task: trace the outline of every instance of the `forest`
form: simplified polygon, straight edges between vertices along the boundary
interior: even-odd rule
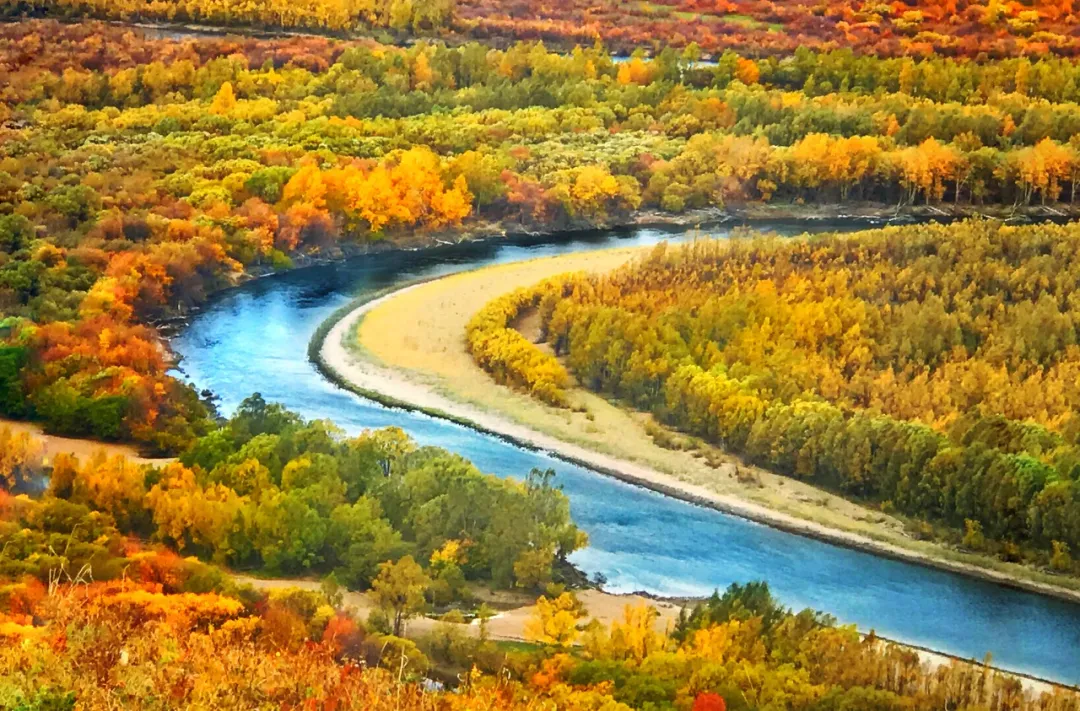
[[[567,275],[524,288],[490,304],[469,325],[468,342],[476,360],[499,380],[563,407],[571,374],[584,387],[611,395],[683,431],[743,456],[748,461],[912,518],[916,535],[932,536],[942,524],[961,547],[1076,574],[1072,553],[1080,550],[1080,418],[1078,304],[1080,229],[1076,224],[1017,227],[991,221],[970,221],[947,226],[933,224],[789,239],[747,235],[729,240],[698,240],[679,247],[659,246],[648,255],[606,276]],[[529,309],[539,311],[546,354],[508,326]]]
[[[350,589],[369,589],[386,560],[435,560],[430,591],[442,605],[459,600],[467,580],[485,580],[498,587],[539,588],[564,579],[569,569],[565,556],[586,544],[587,537],[571,523],[567,498],[552,484],[552,473],[532,472],[522,485],[480,473],[470,462],[443,450],[419,446],[400,430],[378,430],[349,439],[327,422],[308,422],[256,395],[245,401],[228,423],[196,441],[176,462],[157,467],[138,465],[123,457],[98,455],[82,462],[65,454],[45,463],[31,438],[0,433],[0,441],[9,444],[0,465],[8,492],[35,491],[44,477],[48,483],[41,497],[6,497],[8,517],[0,562],[0,574],[17,578],[28,575],[44,580],[59,567],[77,571],[88,565],[98,582],[121,577],[131,560],[125,549],[131,540],[155,541],[179,552],[236,569],[257,570],[271,575],[328,574]]]
[[[1074,57],[1080,49],[1076,0],[836,0],[826,3],[815,0],[619,0],[603,3],[572,0],[551,4],[537,0],[93,0],[0,0],[0,16],[84,18],[308,31],[337,34],[361,31],[384,32],[388,39],[404,39],[417,35],[456,41],[479,40],[501,44],[514,40],[543,41],[564,48],[601,42],[627,54],[639,48],[660,49],[696,45],[714,56],[730,49],[756,56],[783,56],[801,47],[824,50],[847,47],[870,56],[1037,56],[1050,53]]]
[[[0,428],[0,670],[0,707],[24,710],[118,708],[312,708],[424,710],[513,709],[722,711],[732,709],[840,711],[844,709],[916,710],[961,709],[1076,711],[1080,697],[1063,689],[1033,694],[1015,677],[960,661],[930,666],[913,650],[856,631],[810,609],[796,613],[777,603],[764,583],[739,584],[685,609],[673,627],[658,628],[655,607],[629,605],[610,626],[594,621],[568,583],[565,555],[586,543],[550,473],[534,471],[519,483],[479,473],[470,463],[443,450],[418,446],[400,430],[388,429],[347,437],[325,422],[309,422],[255,394],[225,424],[200,438],[174,462],[155,466],[97,454],[84,462],[65,454],[44,462],[40,440]],[[543,591],[525,628],[527,644],[493,641],[485,627],[493,609],[479,605],[477,634],[466,633],[461,610],[475,609],[472,583]],[[272,576],[313,575],[323,578],[319,589],[284,586],[260,590],[234,577],[235,569]],[[365,617],[344,601],[345,590],[370,590],[377,606]],[[409,633],[408,621],[421,615],[440,620],[424,635]],[[455,686],[454,692],[430,684],[434,678]]]
[[[1080,697],[1061,688],[1038,694],[1026,691],[1018,678],[964,662],[928,666],[914,650],[865,635],[810,610],[794,613],[775,602],[764,583],[737,584],[685,611],[671,629],[658,630],[653,606],[630,607],[608,626],[592,621],[572,590],[548,585],[526,627],[527,644],[494,642],[485,631],[490,609],[480,614],[478,635],[463,633],[460,613],[450,610],[428,635],[406,637],[402,621],[431,612],[451,581],[485,568],[485,525],[449,517],[441,532],[424,528],[449,505],[444,494],[425,500],[431,481],[412,460],[451,455],[410,449],[399,431],[368,432],[353,441],[332,437],[341,450],[325,456],[327,431],[253,398],[219,435],[195,446],[189,457],[203,462],[251,447],[248,472],[198,490],[198,483],[183,489],[165,478],[183,469],[198,480],[211,478],[200,463],[168,465],[172,473],[117,462],[112,469],[127,469],[123,484],[104,486],[75,462],[55,462],[61,481],[37,498],[0,492],[0,536],[4,541],[0,598],[0,707],[16,709],[195,708],[319,708],[410,711],[542,709],[580,711],[864,710],[917,711],[938,709],[1076,711]],[[339,474],[305,486],[281,485],[300,507],[336,488],[350,501],[349,486],[396,488],[382,520],[374,509],[385,494],[366,493],[334,510],[331,525],[347,532],[340,550],[350,570],[367,570],[361,561],[374,535],[396,540],[397,550],[434,551],[423,568],[410,555],[382,564],[370,584],[379,606],[365,620],[346,604],[335,574],[317,590],[284,587],[260,592],[207,561],[177,554],[182,541],[209,554],[212,526],[197,522],[199,511],[271,477],[265,464],[300,452],[281,472],[288,479],[295,463],[321,455],[340,465]],[[167,480],[173,507],[150,503],[158,533],[145,541],[126,534],[139,515],[119,489],[141,479],[152,501]],[[513,485],[476,476],[466,490],[487,487],[537,501],[548,515],[558,510],[558,495],[541,484]],[[17,476],[34,468],[27,460],[4,467]],[[400,534],[395,523],[399,512],[409,517]],[[22,438],[19,446],[32,454],[34,442]],[[441,678],[456,689],[431,684]]]
[[[557,231],[726,213],[740,207],[769,205],[794,213],[822,203],[893,209],[1072,213],[1080,183],[1080,65],[1052,54],[976,62],[964,58],[859,56],[846,49],[756,58],[725,51],[715,64],[702,64],[700,46],[672,47],[619,62],[600,44],[562,54],[528,41],[505,47],[420,41],[404,48],[362,39],[317,37],[156,39],[140,30],[106,24],[30,21],[0,26],[0,415],[41,420],[51,433],[137,441],[149,452],[177,453],[213,428],[213,405],[173,376],[156,325],[191,313],[214,293],[251,277],[322,259],[396,246],[517,231]]]

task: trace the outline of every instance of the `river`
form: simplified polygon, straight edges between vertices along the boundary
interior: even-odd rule
[[[217,394],[222,412],[228,416],[243,399],[255,391],[309,418],[329,418],[350,433],[385,426],[400,426],[422,443],[440,446],[466,456],[485,472],[520,478],[534,467],[553,468],[570,501],[574,520],[590,535],[590,545],[572,558],[587,574],[602,574],[612,592],[645,591],[659,595],[702,596],[732,583],[765,579],[780,600],[795,608],[811,607],[886,637],[964,657],[981,659],[989,652],[997,666],[1075,685],[1080,684],[1080,606],[950,573],[883,558],[794,535],[637,488],[574,465],[429,416],[387,408],[337,388],[321,377],[307,357],[307,344],[318,325],[352,298],[402,282],[492,264],[590,249],[646,245],[687,236],[643,228],[526,245],[492,242],[434,251],[386,253],[288,273],[256,281],[218,296],[172,342],[181,358],[183,377]],[[713,229],[708,235],[725,236],[727,229]]]

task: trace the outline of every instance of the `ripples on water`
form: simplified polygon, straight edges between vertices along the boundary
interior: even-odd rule
[[[257,391],[309,418],[328,418],[351,433],[370,427],[400,426],[422,443],[444,447],[468,457],[486,472],[520,478],[533,467],[554,468],[571,502],[573,517],[590,536],[590,546],[572,558],[588,574],[603,573],[614,592],[644,591],[671,596],[705,595],[730,583],[764,579],[786,605],[819,609],[861,629],[965,657],[981,658],[990,651],[999,666],[1076,684],[1080,682],[1080,606],[826,544],[671,499],[425,415],[392,410],[338,389],[320,376],[306,358],[306,345],[316,327],[334,311],[356,296],[419,277],[436,276],[478,266],[605,247],[644,245],[681,238],[652,229],[629,233],[606,233],[554,244],[518,245],[476,245],[449,252],[397,253],[357,259],[260,280],[220,296],[172,341],[182,359],[183,372],[199,389],[208,388],[218,396],[222,412],[229,415],[244,398]]]

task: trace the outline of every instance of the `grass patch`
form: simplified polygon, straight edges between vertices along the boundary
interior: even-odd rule
[[[498,649],[505,653],[532,653],[540,651],[544,649],[543,645],[528,642],[507,640],[501,640],[495,642]]]
[[[750,16],[741,14],[728,14],[719,17],[724,23],[741,27],[748,29],[760,29],[768,26],[766,24]]]

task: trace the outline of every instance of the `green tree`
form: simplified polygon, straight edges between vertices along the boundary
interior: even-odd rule
[[[377,501],[362,496],[356,503],[338,506],[331,514],[327,540],[327,556],[340,580],[349,588],[367,588],[378,573],[380,564],[394,558],[401,553],[403,546],[401,535],[381,514],[381,508]]]
[[[34,231],[31,223],[24,215],[5,215],[0,217],[0,251],[14,253],[28,244],[34,238]]]
[[[380,565],[380,571],[372,586],[373,596],[378,605],[393,621],[392,628],[394,636],[400,637],[407,620],[421,612],[425,606],[425,593],[430,583],[429,578],[411,556],[406,556],[395,562],[385,562]]]

